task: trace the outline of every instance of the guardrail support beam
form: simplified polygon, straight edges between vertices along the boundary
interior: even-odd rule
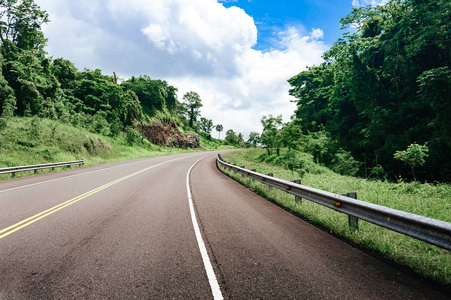
[[[359,219],[356,217],[349,215],[348,216],[348,224],[351,230],[355,232],[355,231],[359,230],[358,221]],[[347,193],[346,196],[350,198],[357,199],[357,193],[355,192],[350,192],[352,193]]]
[[[301,204],[302,204],[302,198],[299,196],[295,195],[295,202]],[[299,184],[301,184],[301,180],[299,179],[300,180],[295,180],[292,182]]]
[[[273,177],[273,173],[268,173],[267,176]],[[269,190],[272,190],[273,187],[269,185],[268,186]]]

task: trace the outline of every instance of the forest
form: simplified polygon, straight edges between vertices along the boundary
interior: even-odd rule
[[[279,123],[280,132],[297,132],[309,138],[303,143],[318,162],[328,166],[340,159],[362,176],[393,180],[403,179],[433,182],[451,182],[451,2],[446,0],[392,0],[385,5],[354,8],[351,13],[341,19],[341,28],[344,33],[323,56],[324,60],[322,64],[310,67],[288,80],[291,86],[289,93],[296,98],[297,109],[291,123],[283,125]],[[262,121],[266,135],[271,136],[271,131],[278,126],[268,126],[268,120],[278,120],[271,116]],[[295,147],[300,143],[294,143],[280,135],[279,140],[287,146]],[[271,148],[271,138],[267,139],[267,147]]]

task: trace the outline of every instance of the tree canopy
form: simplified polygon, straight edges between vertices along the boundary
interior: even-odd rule
[[[325,62],[317,66],[313,66],[288,80],[292,87],[289,92],[297,98],[296,122],[301,125],[304,134],[326,130],[331,136],[332,140],[363,163],[362,173],[380,165],[395,178],[401,173],[405,174],[410,171],[393,156],[395,152],[401,150],[414,143],[423,144],[428,143],[429,155],[427,163],[417,172],[421,179],[451,181],[451,161],[444,159],[451,152],[451,66],[451,2],[443,0],[419,1],[409,0],[392,0],[385,5],[364,7],[353,9],[352,13],[341,19],[341,26],[345,32],[324,55]]]
[[[49,20],[47,12],[40,10],[40,7],[32,0],[0,0],[0,40],[3,46],[8,41],[22,50],[38,50],[42,52],[46,42],[43,32],[41,30],[41,25],[50,21]]]
[[[155,110],[153,109],[161,110],[165,108],[172,110],[176,107],[177,95],[176,96],[177,88],[169,85],[166,81],[158,80],[152,80],[149,76],[145,75],[137,77],[133,76],[132,75],[131,79],[124,81],[122,85],[134,92],[140,100],[142,105],[150,111]]]

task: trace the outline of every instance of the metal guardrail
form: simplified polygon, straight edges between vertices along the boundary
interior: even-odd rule
[[[31,171],[35,171],[42,169],[60,167],[70,166],[75,165],[82,165],[84,164],[84,160],[79,160],[75,161],[66,162],[52,163],[35,165],[23,166],[14,167],[0,168],[0,174],[5,174],[12,173],[14,177],[16,172]]]
[[[451,223],[446,222],[402,211],[366,202],[351,198],[347,196],[332,193],[309,187],[285,180],[262,174],[225,162],[219,154],[217,160],[222,166],[272,187],[282,190],[286,192],[322,205],[334,210],[348,215],[350,226],[356,229],[358,228],[357,221],[360,219],[403,234],[445,249],[451,250]]]

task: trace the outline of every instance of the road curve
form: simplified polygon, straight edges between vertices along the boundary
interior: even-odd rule
[[[433,290],[286,212],[252,193],[219,172],[214,165],[215,153],[192,153],[142,159],[8,180],[0,182],[0,300],[11,299],[213,299],[213,294],[210,276],[206,270],[206,260],[201,252],[193,223],[199,223],[201,243],[205,244],[215,279],[219,284],[219,298],[234,299],[332,299],[336,298],[351,299],[447,299],[444,295]],[[187,182],[187,172],[192,167],[189,183],[193,207],[191,212]]]

